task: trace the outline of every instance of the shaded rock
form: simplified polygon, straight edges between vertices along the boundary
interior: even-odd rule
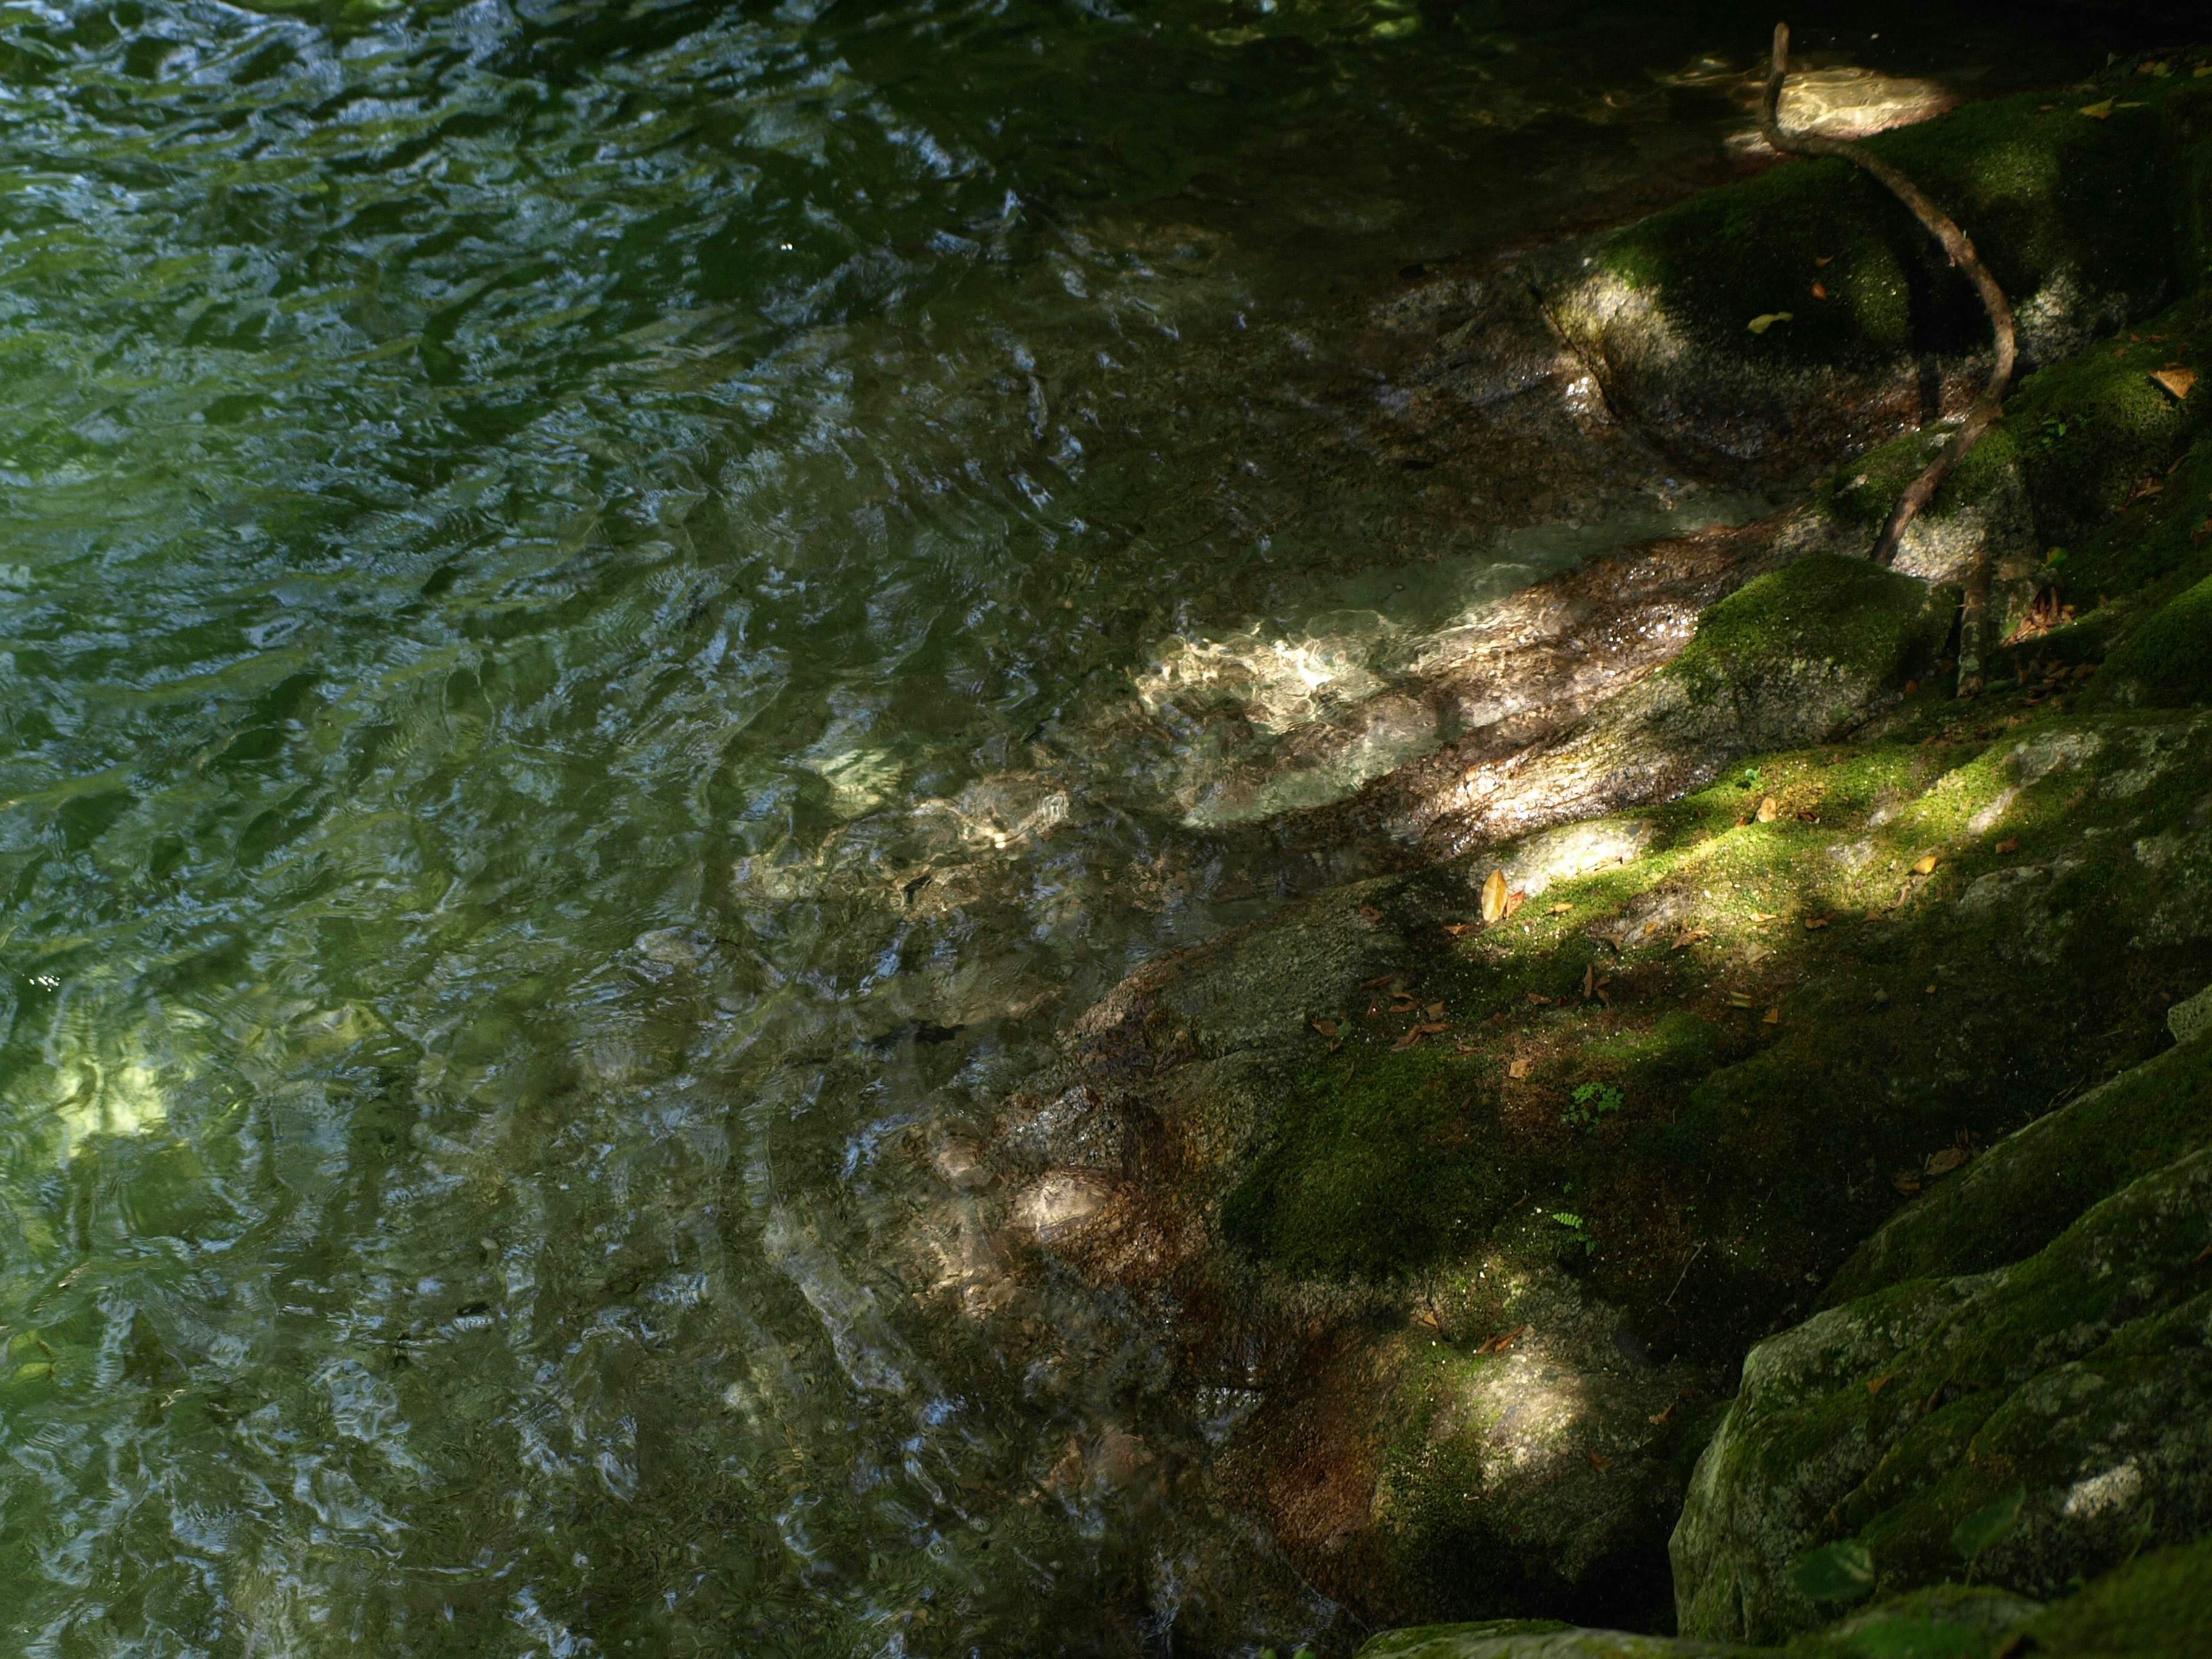
[[[1898,1659],[1992,1659],[2012,1634],[2029,1626],[2040,1631],[2041,1604],[1996,1590],[1946,1585],[1901,1596],[1843,1620],[1790,1652],[1855,1659],[1897,1655]],[[1501,1620],[1389,1632],[1361,1647],[1357,1659],[1695,1659],[1698,1656],[1746,1656],[1775,1651],[1685,1637],[1642,1635],[1534,1621]]]
[[[1498,1620],[1470,1624],[1429,1626],[1386,1632],[1360,1648],[1358,1659],[1687,1659],[1743,1652],[1739,1649],[1699,1641],[1577,1627],[1548,1621]]]
[[[1894,1589],[1941,1579],[1959,1568],[1954,1527],[2013,1489],[2025,1492],[2018,1522],[1974,1563],[1988,1582],[2042,1598],[2061,1594],[2079,1574],[2109,1570],[2145,1546],[2185,1541],[2212,1528],[2212,1291],[2203,1270],[2208,1206],[2212,1206],[2212,1150],[2197,1149],[2138,1179],[2093,1207],[2040,1252],[2011,1267],[1974,1276],[1913,1279],[1832,1309],[1752,1351],[1738,1400],[1699,1463],[1673,1546],[1681,1626],[1703,1636],[1771,1641],[1822,1622],[1789,1574],[1798,1554],[1831,1539],[1855,1535],[1871,1551],[1881,1587]]]
[[[1448,787],[1431,767],[1367,798],[1362,806],[1434,851],[1444,854],[1677,794],[1701,786],[1742,755],[1829,740],[1852,728],[1913,674],[1930,670],[1951,623],[1953,594],[1838,555],[1817,555],[1759,578],[1705,612],[1691,642],[1671,661],[1624,689],[1581,722],[1555,737],[1494,760],[1468,765]]]
[[[1823,1297],[1829,1304],[1848,1301],[1911,1279],[1987,1272],[2047,1243],[2093,1204],[2130,1182],[2212,1142],[2212,1043],[2191,1042],[2160,1055],[2034,1121],[1971,1163],[1964,1171],[1890,1220],[1853,1254]]]
[[[2055,1659],[2190,1659],[2203,1651],[2207,1632],[2212,1632],[2212,1539],[2185,1547],[2149,1552],[2051,1608],[2028,1626],[2029,1652]]]
[[[1593,368],[1613,410],[1655,441],[1704,466],[1796,473],[1966,405],[1986,372],[1988,325],[1969,287],[1886,191],[1841,160],[1793,162],[1531,264],[1528,270],[1556,328]],[[2204,95],[2184,87],[2129,94],[2139,106],[2085,120],[2071,98],[2055,106],[2033,94],[1980,104],[1869,141],[1965,226],[2013,301],[2027,362],[2051,362],[2170,299],[2191,258],[2195,204],[2191,141]],[[1788,315],[1756,333],[1752,320]]]

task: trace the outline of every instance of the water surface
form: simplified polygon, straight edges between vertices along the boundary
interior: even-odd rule
[[[101,2],[0,6],[0,1627],[9,1650],[48,1656],[1133,1653],[1357,1636],[1203,1480],[1213,1400],[1185,1386],[1144,1315],[1048,1277],[1016,1290],[945,1154],[1048,1049],[1058,1025],[1143,957],[1258,913],[1329,872],[1208,801],[1210,772],[1346,696],[1481,597],[1642,533],[1750,510],[1634,453],[1605,488],[1568,500],[1478,455],[1437,456],[1398,382],[1409,353],[1376,319],[1431,273],[1721,177],[1757,34],[1710,19],[1384,0],[736,6]],[[1919,35],[1832,40],[1838,53],[2015,79],[2057,52],[1924,24]],[[1160,677],[1180,661],[1231,664],[1236,717]],[[1396,751],[1300,781],[1273,805],[1339,793]]]

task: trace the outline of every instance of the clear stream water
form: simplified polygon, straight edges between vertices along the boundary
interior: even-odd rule
[[[1189,808],[1214,754],[1204,714],[1141,690],[1168,653],[1267,653],[1350,607],[1352,654],[1679,511],[1659,471],[1644,507],[1563,526],[1473,472],[1399,464],[1403,401],[1366,321],[1416,264],[1543,235],[1717,177],[1741,116],[1723,93],[1759,46],[1729,20],[1390,0],[727,4],[0,3],[0,1644],[33,1656],[1139,1653],[1357,1636],[1198,1480],[1208,1425],[1139,1322],[1073,1285],[1027,1291],[1043,1340],[1013,1348],[963,1307],[996,1281],[932,1146],[987,1118],[1070,1015],[1147,955],[1246,917],[1318,878],[1311,860]],[[2004,76],[2028,48],[1922,20],[1835,51]]]

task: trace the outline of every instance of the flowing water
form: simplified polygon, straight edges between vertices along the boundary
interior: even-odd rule
[[[1437,734],[1407,733],[1222,806],[1213,782],[1486,595],[1638,534],[1752,510],[1634,452],[1571,500],[1475,453],[1434,461],[1376,323],[1420,269],[1623,211],[1722,174],[1756,44],[1736,21],[1524,7],[1520,27],[1449,0],[902,0],[872,6],[22,0],[0,17],[0,1647],[34,1656],[1133,1653],[1356,1636],[1200,1479],[1212,1423],[1142,1317],[1048,1273],[1018,1288],[948,1157],[1085,1003],[1145,957],[1252,915],[1335,868],[1246,821],[1341,791]],[[1985,71],[2004,52],[1954,30],[1948,67]]]

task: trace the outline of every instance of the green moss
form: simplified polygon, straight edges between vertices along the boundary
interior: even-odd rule
[[[1703,614],[1694,639],[1667,672],[1692,685],[1711,690],[1759,679],[1761,671],[1806,658],[1850,665],[1878,681],[1898,679],[1933,656],[1948,620],[1924,583],[1856,559],[1825,554],[1809,556],[1753,580]]]
[[[2191,1659],[2203,1653],[2212,1626],[2212,1540],[2148,1553],[2100,1579],[2083,1591],[2053,1607],[2028,1627],[2033,1652],[2054,1659]]]
[[[2158,480],[2205,425],[2206,398],[2177,399],[2151,379],[2154,373],[2176,362],[2212,370],[2212,295],[2198,295],[2167,310],[2123,338],[2094,348],[2028,377],[2008,402],[2005,422],[2021,465],[2038,528],[2047,542],[2068,544],[2106,526],[2147,480]]]
[[[2100,697],[2139,707],[2178,707],[2212,701],[2212,577],[2190,587],[2127,635],[2106,659],[2100,688]]]
[[[1883,188],[1842,161],[1798,161],[1693,198],[1610,237],[1601,256],[1608,269],[1636,287],[1656,289],[1690,335],[1690,348],[1759,353],[1804,366],[1874,362],[1908,353],[1957,352],[1984,344],[1988,325],[1971,288]],[[2143,104],[2100,121],[2083,118],[2072,99],[2051,110],[2037,94],[1983,102],[1870,142],[1966,226],[2007,293],[2025,300],[2056,279],[2153,303],[2174,284],[2179,258],[2173,197],[2161,161],[2166,104],[2195,93],[2155,84],[2130,94]],[[1784,311],[1794,319],[1754,337],[1746,329],[1752,317]],[[1816,280],[1828,291],[1825,301],[1810,292]]]
[[[1848,1261],[1823,1297],[1830,1305],[1911,1278],[1986,1272],[2044,1244],[2096,1201],[2188,1151],[2212,1141],[2212,1041],[2199,1040],[2160,1054],[2001,1144],[1963,1177],[1942,1185],[1894,1218]]]
[[[1224,1206],[1223,1227],[1230,1239],[1297,1273],[1386,1277],[1421,1264],[1449,1245],[1480,1237],[1511,1195],[1482,1160],[1456,1155],[1482,1127],[1473,1068],[1466,1060],[1426,1048],[1376,1054],[1308,1070],[1287,1098],[1273,1144]]]

